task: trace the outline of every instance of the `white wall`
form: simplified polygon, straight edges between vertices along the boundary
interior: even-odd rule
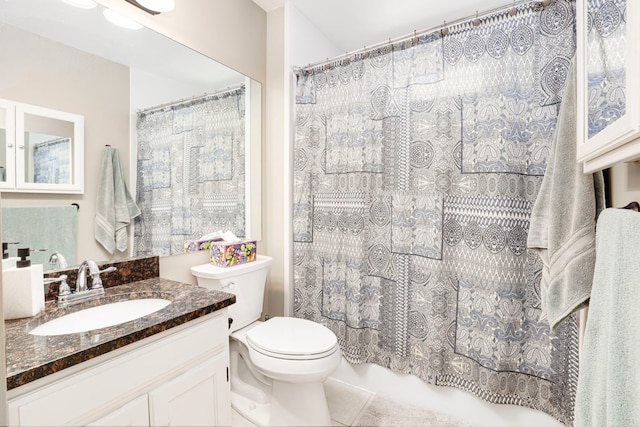
[[[633,201],[640,202],[640,161],[615,164],[610,170],[611,200],[613,207],[622,207]]]
[[[267,14],[267,51],[266,108],[268,112],[268,119],[266,123],[266,136],[268,148],[263,151],[263,233],[264,239],[263,246],[265,253],[273,258],[265,296],[265,313],[271,316],[292,315],[292,275],[290,262],[292,258],[291,211],[292,202],[291,175],[291,138],[293,134],[293,81],[292,66],[310,63],[327,56],[334,56],[340,53],[297,9],[287,2],[283,7],[273,10]]]
[[[267,58],[266,99],[267,116],[266,129],[267,149],[263,151],[263,202],[262,206],[264,222],[263,233],[265,253],[273,258],[265,296],[265,314],[272,316],[283,315],[285,311],[285,270],[291,259],[287,256],[285,243],[290,238],[286,224],[286,213],[289,208],[285,196],[285,172],[289,167],[284,156],[288,137],[286,111],[288,111],[286,100],[288,89],[286,65],[287,61],[288,49],[285,43],[286,37],[286,8],[282,7],[267,14],[267,49],[269,53]]]
[[[265,313],[271,316],[292,315],[292,273],[291,268],[292,250],[291,219],[292,196],[291,179],[291,140],[293,133],[293,103],[294,77],[292,71],[292,66],[308,64],[320,58],[338,55],[339,51],[291,4],[286,2],[285,6],[267,13],[267,49],[269,53],[267,60],[267,103],[268,119],[266,125],[266,136],[268,143],[268,149],[263,151],[263,208],[264,216],[263,232],[265,253],[272,257],[273,261],[265,294]]]
[[[299,11],[295,7],[290,5],[290,19],[289,32],[291,36],[289,37],[290,61],[292,66],[303,67],[307,65],[327,58],[331,58],[346,53],[341,51],[323,34]]]

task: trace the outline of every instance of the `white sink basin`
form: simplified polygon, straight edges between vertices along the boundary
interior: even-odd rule
[[[31,335],[46,336],[61,335],[88,331],[107,327],[123,323],[134,320],[155,312],[169,305],[172,301],[159,298],[148,298],[144,299],[140,299],[117,302],[89,308],[62,316],[40,325],[29,332]]]

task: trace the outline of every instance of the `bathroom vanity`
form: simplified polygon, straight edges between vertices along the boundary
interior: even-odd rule
[[[235,302],[235,296],[157,277],[145,279],[106,288],[104,297],[59,308],[54,300],[47,302],[45,311],[32,318],[6,321],[7,347],[8,426],[90,425],[95,426],[231,425],[231,414],[228,369],[229,364],[227,307]],[[104,304],[146,298],[170,299],[171,303],[158,311],[131,321],[103,328],[62,335],[35,336],[28,332],[39,325],[68,314]]]

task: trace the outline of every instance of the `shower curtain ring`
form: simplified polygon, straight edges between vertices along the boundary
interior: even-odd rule
[[[474,27],[478,27],[479,26],[481,22],[479,18],[478,17],[478,11],[476,11],[476,16],[474,20],[473,21],[473,25]]]
[[[446,20],[443,23],[443,28],[441,29],[441,33],[444,37],[445,36],[449,34],[449,28],[447,27]]]
[[[509,15],[511,16],[515,16],[517,13],[517,9],[515,5],[515,0],[513,2],[513,6],[509,11]]]

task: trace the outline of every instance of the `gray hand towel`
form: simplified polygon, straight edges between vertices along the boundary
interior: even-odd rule
[[[528,247],[539,254],[543,262],[543,272],[540,287],[543,314],[553,330],[567,316],[584,305],[590,297],[595,259],[595,228],[597,215],[604,207],[604,187],[602,173],[584,174],[581,165],[576,161],[577,145],[576,122],[576,74],[575,61],[571,64],[567,85],[560,109],[559,115],[549,159],[539,194],[533,207],[528,236]]]
[[[115,250],[124,251],[128,248],[128,238],[127,227],[132,220],[142,213],[128,191],[120,163],[118,151],[115,147],[106,147],[103,154],[97,192],[95,224],[95,237],[111,255]]]

